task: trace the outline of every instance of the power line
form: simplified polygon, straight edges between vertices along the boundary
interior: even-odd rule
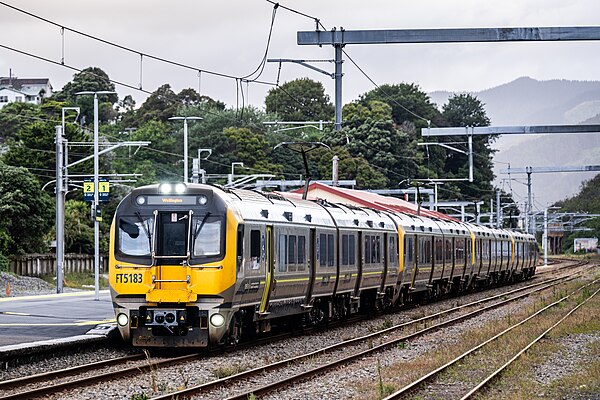
[[[139,55],[142,59],[147,58],[166,63],[183,68],[198,72],[230,79],[245,79],[245,78],[210,70],[208,70],[185,64],[150,54],[124,46],[78,30],[68,27],[43,17],[19,8],[0,0],[0,4],[11,9],[60,28],[99,42],[129,52]],[[271,82],[252,80],[255,83],[274,86],[275,84]],[[56,63],[65,65],[64,60]],[[137,89],[142,90],[139,87]]]
[[[420,119],[428,123],[428,126],[431,125],[431,121],[410,110],[406,107],[398,102],[397,100],[393,98],[387,93],[359,66],[345,50],[342,50],[345,55],[360,72],[379,90],[384,94],[384,96],[400,107],[404,110],[409,113],[415,117]]]

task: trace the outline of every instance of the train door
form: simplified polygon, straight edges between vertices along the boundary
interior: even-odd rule
[[[317,261],[316,254],[316,228],[311,228],[309,236],[309,255],[308,260],[309,276],[309,280],[307,288],[305,303],[306,306],[310,305],[312,300],[312,295],[315,281],[316,273],[316,265]]]
[[[188,242],[190,235],[190,220],[191,212],[179,211],[171,212],[155,212],[158,224],[156,228],[157,234],[156,252],[154,257],[156,260],[156,275],[152,278],[155,285],[155,289],[179,289],[187,287],[187,270],[184,266],[188,259]]]
[[[381,282],[379,292],[381,294],[385,293],[386,280],[388,273],[390,257],[390,247],[388,241],[389,234],[385,231],[383,238],[383,253],[382,251],[383,257],[383,271],[381,277]]]
[[[359,230],[358,235],[358,258],[357,256],[358,264],[358,270],[355,287],[354,293],[354,297],[359,297],[360,293],[360,289],[362,281],[362,277],[364,269],[365,260],[364,256],[365,252],[364,253],[363,232]]]
[[[267,310],[273,283],[274,272],[273,270],[274,266],[273,251],[273,226],[266,226],[265,245],[266,266],[265,273],[265,282],[264,289],[259,308],[259,314],[266,314]]]

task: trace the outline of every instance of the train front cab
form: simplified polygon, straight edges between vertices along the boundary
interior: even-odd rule
[[[230,311],[232,290],[235,280],[237,215],[227,208],[221,194],[209,187],[189,184],[184,193],[162,193],[157,185],[135,189],[117,208],[111,230],[109,280],[119,328],[124,339],[138,346],[205,347],[211,342],[218,342],[225,332]]]

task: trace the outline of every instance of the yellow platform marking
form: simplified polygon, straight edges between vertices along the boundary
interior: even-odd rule
[[[113,323],[117,321],[114,319],[105,319],[107,320],[87,321],[79,321],[68,323],[0,323],[0,327],[27,327],[25,326],[31,327],[35,326],[38,327],[45,326],[43,327],[56,326],[79,326],[96,325],[106,323]]]
[[[70,297],[74,297],[94,295],[96,293],[93,291],[83,291],[79,292],[73,292],[57,294],[34,295],[24,296],[20,296],[0,298],[0,302],[4,302],[22,300],[29,300],[46,299],[53,298]],[[98,292],[101,294],[109,293],[109,290],[102,290]]]

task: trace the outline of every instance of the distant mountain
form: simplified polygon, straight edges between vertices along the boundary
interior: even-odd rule
[[[600,124],[600,81],[582,81],[556,80],[540,81],[527,77],[521,77],[511,82],[492,88],[472,93],[485,104],[486,111],[494,126],[521,125],[592,124]],[[497,184],[508,176],[499,172],[509,164],[514,168],[530,166],[555,166],[600,164],[600,134],[589,135],[525,136],[504,136],[498,139],[494,146],[499,150],[495,157],[496,165]],[[583,181],[593,178],[596,173],[562,173],[532,175],[532,185],[538,207],[572,196],[578,192]],[[437,91],[430,94],[432,101],[441,107],[453,93],[445,91]],[[511,186],[517,201],[523,202],[526,197],[526,188],[521,184],[512,182]],[[525,176],[510,176],[524,182]],[[507,181],[503,188],[509,190]]]

